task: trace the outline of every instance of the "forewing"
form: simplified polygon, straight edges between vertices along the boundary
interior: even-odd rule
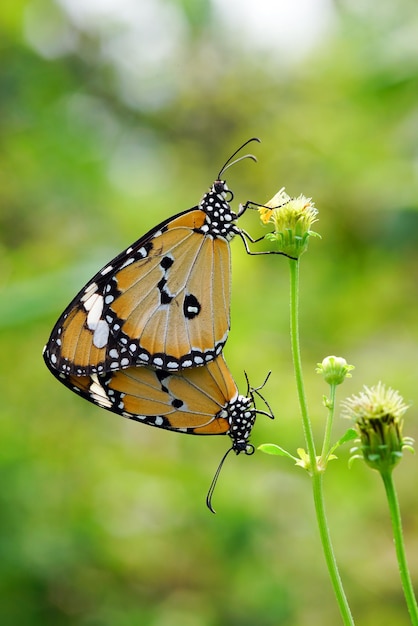
[[[121,369],[140,364],[175,370],[202,364],[214,358],[221,350],[226,340],[229,327],[230,254],[226,239],[209,237],[199,230],[204,223],[205,213],[196,207],[159,225],[111,261],[83,288],[66,309],[55,326],[45,349],[45,360],[59,372],[81,376]]]

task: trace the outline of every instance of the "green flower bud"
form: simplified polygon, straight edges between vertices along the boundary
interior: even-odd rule
[[[367,464],[381,473],[390,471],[395,467],[402,457],[404,447],[411,449],[411,439],[402,437],[403,422],[402,418],[408,407],[398,392],[380,383],[370,388],[364,385],[364,391],[347,399],[342,402],[343,410],[343,416],[353,420],[360,438],[360,446],[354,452],[360,452]]]
[[[316,372],[323,375],[326,382],[330,385],[338,385],[343,383],[344,379],[351,376],[350,371],[354,369],[354,365],[348,365],[345,359],[341,357],[329,356],[323,359],[322,363],[317,364]]]

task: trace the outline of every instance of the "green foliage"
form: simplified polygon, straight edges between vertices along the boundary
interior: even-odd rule
[[[235,39],[219,23],[210,3],[172,2],[180,33],[171,53],[160,62],[145,53],[160,50],[160,39],[141,48],[141,54],[123,54],[115,46],[129,37],[120,15],[81,22],[47,0],[6,3],[0,15],[1,63],[0,280],[1,409],[0,621],[5,624],[101,626],[123,624],[202,626],[335,623],[338,619],[319,551],[305,477],[288,463],[259,454],[228,462],[217,489],[217,517],[209,515],[204,504],[206,490],[227,441],[172,435],[123,421],[82,401],[55,382],[42,363],[41,352],[53,323],[75,293],[99,267],[158,221],[195,204],[210,184],[227,156],[248,137],[259,135],[263,143],[255,149],[259,163],[243,162],[227,171],[237,202],[264,202],[283,185],[292,197],[304,192],[319,209],[321,240],[313,239],[303,267],[301,320],[304,362],[313,364],[305,379],[314,415],[322,419],[323,409],[314,366],[325,354],[343,354],[357,365],[353,381],[345,381],[346,391],[383,379],[416,403],[417,271],[416,93],[418,89],[415,3],[407,0],[391,5],[336,3],[332,33],[301,62],[289,67]],[[225,355],[241,389],[245,390],[244,366],[254,386],[272,369],[265,393],[277,418],[274,423],[258,417],[253,444],[274,439],[293,451],[301,442],[288,344],[288,290],[285,258],[247,258],[238,240],[233,242],[232,330]],[[376,541],[389,533],[377,483],[359,465],[346,472],[347,450],[343,448],[327,473],[329,515],[353,610],[360,624],[408,623],[394,563]],[[407,542],[417,534],[417,491],[411,478],[412,456],[397,469]],[[266,233],[249,210],[241,223],[254,236]],[[366,560],[375,544],[373,566]]]

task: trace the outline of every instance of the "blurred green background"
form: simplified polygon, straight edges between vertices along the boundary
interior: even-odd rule
[[[313,198],[321,214],[316,227],[323,239],[313,239],[301,265],[301,333],[307,392],[315,430],[320,436],[325,421],[321,398],[328,390],[313,369],[328,354],[342,355],[357,368],[340,392],[340,399],[380,380],[398,389],[410,405],[404,434],[417,437],[418,275],[418,15],[415,0],[400,0],[396,3],[346,0],[242,3],[198,0],[98,0],[84,3],[79,0],[17,0],[0,8],[0,270],[1,407],[0,620],[3,625],[148,626],[289,626],[341,623],[320,550],[308,477],[285,460],[261,455],[228,459],[215,494],[216,517],[209,513],[203,501],[218,461],[228,445],[226,438],[185,437],[137,425],[86,403],[52,379],[40,355],[54,322],[79,288],[108,260],[158,222],[197,203],[227,158],[247,137],[260,136],[262,144],[252,146],[259,162],[246,161],[228,170],[227,179],[237,201],[265,202],[283,185],[291,196],[302,193]],[[224,353],[240,388],[245,391],[244,368],[255,386],[272,370],[265,392],[277,418],[274,423],[258,418],[252,443],[274,441],[293,452],[303,441],[293,378],[288,333],[288,270],[285,258],[248,258],[238,237],[233,243],[232,331]],[[392,543],[390,524],[379,476],[358,463],[348,470],[348,445],[329,468],[325,482],[329,522],[346,591],[358,625],[408,624]],[[418,582],[418,509],[417,460],[407,453],[396,473],[412,576]],[[255,212],[247,212],[240,224],[254,235],[262,234]],[[349,424],[337,418],[334,438],[341,436]]]

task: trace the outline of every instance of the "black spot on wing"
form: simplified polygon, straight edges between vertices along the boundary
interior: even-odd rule
[[[165,370],[155,370],[155,374],[157,378],[161,384],[161,390],[167,393],[169,393],[169,391],[167,387],[164,383],[165,379],[169,377],[170,377],[170,373]]]
[[[192,319],[197,316],[200,312],[201,308],[200,304],[196,297],[192,294],[189,294],[185,296],[183,307],[184,316],[188,319]]]
[[[167,290],[166,287],[167,281],[164,277],[158,282],[157,287],[160,292],[160,304],[163,305],[168,304],[172,301],[173,297]]]
[[[165,272],[173,265],[174,261],[170,256],[164,256],[161,261],[160,264],[161,267]]]

